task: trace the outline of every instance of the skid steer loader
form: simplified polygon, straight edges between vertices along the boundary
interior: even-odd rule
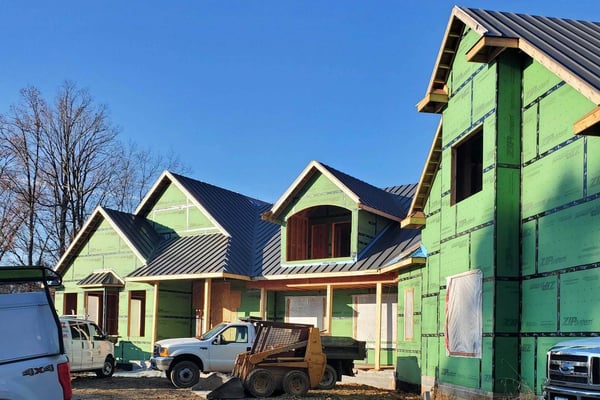
[[[319,330],[311,325],[282,323],[261,320],[256,322],[257,330],[257,337],[250,351],[239,354],[236,359],[232,375],[221,379],[211,375],[197,385],[210,390],[206,395],[206,399],[227,399],[244,398],[246,391],[256,397],[269,397],[276,391],[283,391],[288,394],[298,396],[304,396],[310,388],[316,388],[322,379],[326,364],[326,356],[323,352]]]

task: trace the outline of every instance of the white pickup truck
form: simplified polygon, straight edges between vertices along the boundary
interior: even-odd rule
[[[198,383],[201,372],[217,372],[228,373],[232,371],[237,354],[248,351],[252,348],[255,338],[256,331],[251,319],[241,321],[219,324],[199,337],[167,339],[155,342],[151,361],[152,368],[163,371],[175,387],[182,388],[192,387]],[[327,366],[319,388],[330,389],[340,380],[342,375],[348,375],[353,376],[354,360],[361,360],[366,358],[365,342],[348,337],[321,336],[321,340],[327,359]]]

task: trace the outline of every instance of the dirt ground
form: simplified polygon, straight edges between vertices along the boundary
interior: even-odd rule
[[[72,380],[73,394],[73,400],[109,400],[152,399],[168,400],[195,399],[201,400],[203,398],[188,389],[175,389],[165,377],[113,377],[105,379],[99,379],[94,376],[79,376],[75,375]],[[400,399],[417,400],[421,397],[415,394],[405,394],[358,384],[344,384],[327,391],[313,390],[309,391],[307,396],[300,398],[287,395],[281,395],[274,398],[280,399],[309,400],[359,400],[372,399],[395,400]]]

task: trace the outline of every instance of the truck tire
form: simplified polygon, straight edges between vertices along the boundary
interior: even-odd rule
[[[255,397],[259,398],[264,397],[270,397],[273,393],[276,387],[276,383],[271,372],[267,369],[262,368],[258,368],[250,372],[245,382],[245,386],[248,391]]]
[[[197,384],[199,380],[200,369],[197,364],[192,361],[186,360],[177,362],[171,369],[170,379],[173,385],[178,388],[189,388]]]
[[[318,385],[318,389],[327,390],[332,389],[336,384],[338,376],[335,368],[327,363],[322,379]]]
[[[102,368],[95,371],[97,377],[102,378],[107,378],[112,376],[114,372],[115,366],[115,360],[111,356],[107,356],[103,364]]]
[[[285,374],[282,383],[282,387],[285,392],[286,393],[293,396],[297,396],[301,397],[306,395],[310,387],[310,382],[308,376],[304,371],[298,370],[291,370]]]

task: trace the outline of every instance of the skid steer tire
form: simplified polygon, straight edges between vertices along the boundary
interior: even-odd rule
[[[322,390],[328,390],[333,388],[336,384],[338,375],[336,369],[327,363],[322,379],[318,385],[318,388]]]
[[[197,384],[199,380],[200,369],[197,364],[192,361],[185,360],[178,362],[172,367],[170,375],[170,379],[173,385],[178,388],[189,388]]]
[[[301,397],[306,395],[310,387],[310,383],[309,379],[307,375],[304,371],[298,370],[293,370],[286,373],[283,378],[282,385],[284,391],[288,394],[293,396],[297,396]]]
[[[245,387],[253,396],[258,398],[265,397],[270,397],[273,393],[276,387],[276,383],[273,377],[271,372],[267,369],[262,368],[258,368],[250,372],[245,382]]]

